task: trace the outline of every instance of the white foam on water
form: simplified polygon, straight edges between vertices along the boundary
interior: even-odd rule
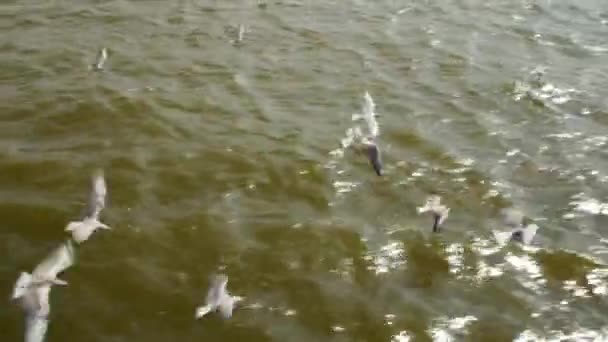
[[[356,182],[342,181],[335,181],[334,180],[333,185],[337,193],[341,194],[350,192],[354,190],[360,183]]]
[[[563,288],[571,293],[573,296],[578,297],[590,297],[586,288],[579,286],[575,280],[567,280],[563,282]]]
[[[471,245],[473,251],[482,256],[486,256],[494,254],[501,250],[503,247],[487,239],[483,239],[476,237],[473,241]]]
[[[575,200],[570,202],[570,205],[574,207],[573,210],[577,212],[595,215],[608,215],[608,203],[601,202],[596,199],[588,197],[584,193],[580,193],[571,197]]]
[[[540,267],[533,258],[528,255],[522,255],[520,256],[509,253],[505,256],[505,261],[515,269],[524,273],[516,276],[521,285],[537,293],[543,289],[546,282],[544,278]],[[528,277],[524,277],[525,274]]]
[[[502,276],[504,273],[504,264],[500,264],[495,266],[491,266],[487,264],[483,261],[478,261],[477,266],[478,271],[475,277],[475,282],[479,284],[484,282],[490,279],[496,278]]]
[[[578,329],[570,333],[559,330],[550,330],[547,335],[544,336],[530,330],[526,330],[520,333],[513,342],[534,342],[541,341],[552,342],[581,341],[600,342],[608,340],[608,327],[604,327],[599,330],[588,329],[588,328],[579,327]]]
[[[449,272],[452,274],[458,274],[462,272],[464,268],[464,248],[461,244],[455,243],[451,243],[453,244],[448,245],[445,250],[447,254],[447,259],[449,266]]]
[[[592,287],[592,291],[594,295],[599,296],[608,296],[608,268],[597,268],[590,271],[586,276],[588,284]]]
[[[433,326],[429,330],[430,334],[435,342],[442,342],[455,341],[454,335],[457,334],[462,335],[466,335],[468,326],[472,322],[477,321],[477,318],[471,315],[465,315],[467,316],[449,318],[447,317],[441,317],[435,320]]]
[[[405,248],[402,242],[398,241],[389,241],[386,245],[382,246],[380,250],[369,253],[363,259],[373,264],[367,267],[369,269],[375,271],[375,274],[387,273],[392,270],[396,269],[406,264]]]
[[[582,135],[582,133],[580,132],[566,132],[562,133],[555,133],[546,135],[545,137],[550,138],[555,138],[559,140],[566,140],[573,139]]]
[[[409,342],[412,338],[408,332],[406,331],[401,331],[397,334],[392,336],[391,338],[391,342]]]

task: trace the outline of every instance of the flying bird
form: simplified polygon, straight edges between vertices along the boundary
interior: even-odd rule
[[[103,70],[104,65],[108,57],[107,50],[105,47],[99,50],[96,61],[95,63],[91,65],[91,68],[96,71]]]
[[[359,149],[363,149],[372,167],[377,175],[381,176],[383,172],[383,168],[380,148],[377,141],[379,134],[379,126],[376,119],[379,115],[375,113],[375,108],[376,106],[370,94],[366,91],[364,95],[364,100],[362,106],[362,114],[352,114],[352,121],[358,121],[363,120],[365,123],[366,133],[362,132],[360,127],[356,127],[353,131],[358,141]]]
[[[104,171],[98,170],[92,175],[92,187],[88,204],[86,208],[83,217],[80,221],[72,221],[66,226],[65,230],[71,232],[73,238],[77,243],[81,243],[87,240],[93,232],[99,228],[108,230],[112,228],[99,221],[100,212],[105,208],[106,188],[106,184],[103,172]]]
[[[22,272],[16,282],[12,294],[12,299],[17,301],[26,314],[26,321],[25,342],[41,342],[44,340],[48,326],[50,309],[49,300],[49,296],[50,290],[53,285],[67,285],[67,282],[56,277],[65,270],[73,265],[75,261],[75,255],[74,248],[71,241],[67,240],[54,250],[39,264],[35,268],[32,273]]]
[[[230,295],[227,289],[228,276],[221,274],[212,276],[210,282],[210,287],[207,294],[205,304],[196,308],[195,317],[197,319],[201,318],[210,312],[219,311],[222,317],[227,319],[231,317],[234,305],[243,298]]]
[[[532,223],[525,217],[521,211],[511,208],[501,209],[500,215],[504,224],[505,225],[510,228],[510,230],[501,232],[497,231],[493,231],[495,238],[500,244],[504,244],[509,241],[515,241],[528,246],[532,241],[536,233],[539,228],[536,224]]]
[[[441,198],[437,195],[432,195],[427,198],[426,204],[422,207],[418,207],[417,210],[419,214],[427,212],[431,213],[433,217],[433,232],[438,232],[440,229],[440,227],[447,218],[449,214],[450,208],[446,207],[447,206],[441,204]]]

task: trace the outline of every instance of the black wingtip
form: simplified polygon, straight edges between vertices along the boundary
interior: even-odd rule
[[[511,240],[514,241],[521,243],[523,243],[523,233],[521,230],[517,230],[513,232],[511,236]]]
[[[434,214],[433,216],[434,220],[433,227],[432,226],[433,232],[434,233],[436,233],[440,231],[439,223],[440,217],[440,215],[438,215]]]
[[[378,147],[375,145],[370,145],[368,148],[368,157],[373,168],[378,177],[383,175],[383,170],[382,163],[380,157],[380,153]]]

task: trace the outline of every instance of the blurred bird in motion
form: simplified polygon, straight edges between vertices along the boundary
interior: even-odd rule
[[[440,229],[440,227],[447,218],[449,214],[450,208],[446,207],[447,206],[441,204],[441,198],[437,195],[432,195],[427,198],[426,204],[422,207],[418,207],[417,210],[419,214],[427,212],[431,213],[433,217],[433,232],[438,232]]]
[[[99,50],[95,63],[91,65],[91,69],[98,71],[103,70],[104,65],[108,57],[107,49],[104,47]]]
[[[102,170],[98,170],[92,174],[92,187],[89,199],[83,218],[79,221],[72,221],[66,226],[65,230],[71,232],[73,238],[77,243],[81,243],[87,240],[93,232],[99,228],[108,230],[112,228],[99,221],[99,216],[101,212],[105,207],[106,189],[106,184],[103,172]]]
[[[379,115],[375,113],[375,104],[370,94],[366,91],[364,95],[364,99],[362,107],[362,113],[352,115],[352,121],[358,121],[363,120],[365,123],[366,133],[362,132],[360,127],[355,127],[352,131],[360,146],[359,149],[363,149],[372,167],[377,175],[380,176],[383,174],[383,168],[380,148],[378,144],[379,126],[376,119]]]
[[[506,208],[501,210],[500,215],[504,225],[511,229],[508,231],[493,231],[494,237],[499,244],[504,244],[510,241],[515,241],[527,245],[531,243],[539,227],[535,224],[529,221],[521,211],[511,208]]]
[[[243,298],[230,295],[227,289],[228,276],[221,274],[212,276],[210,282],[210,286],[206,298],[205,305],[196,308],[195,317],[197,319],[201,318],[207,314],[214,311],[219,311],[222,317],[226,318],[230,318],[235,304]]]
[[[75,257],[74,248],[71,241],[67,240],[52,252],[33,270],[32,274],[25,272],[21,273],[15,284],[12,295],[12,300],[17,301],[25,312],[26,316],[25,342],[40,342],[44,340],[48,326],[50,309],[49,300],[50,289],[54,285],[67,285],[67,282],[56,277],[65,270],[73,265],[75,261]]]

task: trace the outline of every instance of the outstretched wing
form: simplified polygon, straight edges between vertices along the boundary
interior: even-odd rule
[[[206,299],[206,303],[214,308],[218,306],[220,301],[225,294],[228,277],[222,274],[217,275],[212,275],[210,279],[210,286],[207,295]]]
[[[26,272],[21,272],[21,273],[14,286],[13,292],[12,295],[12,299],[17,299],[24,296],[27,292],[28,291],[32,281],[32,275]]]
[[[93,173],[92,178],[92,186],[88,204],[86,216],[92,218],[97,218],[102,210],[105,208],[105,200],[107,192],[106,184],[104,174],[102,170],[98,170]]]
[[[370,94],[366,91],[364,95],[364,99],[363,108],[362,107],[363,114],[366,118],[375,114],[375,104]]]
[[[523,213],[518,210],[511,208],[506,208],[501,210],[501,216],[504,223],[506,225],[512,228],[516,228],[521,227],[522,223],[523,223],[524,217]]]
[[[376,119],[375,108],[375,104],[370,94],[367,91],[364,96],[363,115],[368,126],[369,135],[376,138],[379,134],[379,127]]]
[[[74,264],[75,260],[75,250],[70,240],[67,240],[54,250],[38,265],[36,267],[32,273],[37,279],[52,280],[56,279],[57,275]]]
[[[539,227],[535,224],[529,224],[529,225],[522,229],[522,241],[524,244],[529,245],[532,241]]]
[[[221,316],[226,319],[230,318],[232,315],[233,308],[234,304],[234,301],[230,295],[226,295],[226,296],[222,298],[219,304],[218,309]]]

